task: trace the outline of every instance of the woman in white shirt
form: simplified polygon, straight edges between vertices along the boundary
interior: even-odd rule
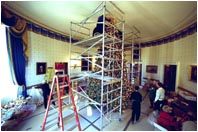
[[[156,89],[156,94],[154,102],[155,106],[155,109],[159,110],[160,112],[161,108],[161,107],[163,103],[165,96],[165,91],[163,87],[163,84],[159,82],[157,84],[156,82],[157,91]]]

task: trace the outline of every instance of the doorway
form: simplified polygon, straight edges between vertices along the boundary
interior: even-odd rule
[[[176,79],[176,77],[177,65],[164,65],[164,84],[165,92],[166,90],[169,94],[170,91],[175,91]]]

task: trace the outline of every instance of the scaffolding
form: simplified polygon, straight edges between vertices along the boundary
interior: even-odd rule
[[[129,33],[125,34],[125,43],[130,43],[131,45],[132,46],[126,47],[131,49],[131,55],[130,53],[131,59],[130,67],[129,69],[128,76],[130,80],[131,84],[136,85],[141,85],[141,68],[142,70],[141,63],[142,63],[141,60],[141,44],[140,46],[141,32],[134,26],[133,25],[132,31]]]
[[[113,120],[122,121],[122,96],[123,74],[123,65],[124,47],[123,43],[124,37],[124,13],[112,2],[101,2],[101,4],[86,18],[79,23],[71,22],[70,37],[70,79],[73,85],[72,89],[76,94],[88,102],[86,107],[92,106],[100,113],[97,119],[99,122],[98,128],[95,124],[94,127],[98,130],[103,130]],[[82,59],[87,61],[87,71],[81,71],[82,64],[81,63]],[[79,112],[79,115],[84,119],[86,118]],[[77,38],[81,40],[77,41],[74,41],[73,38]],[[89,124],[93,124],[98,121],[95,120]],[[95,68],[91,71],[90,67]],[[94,89],[91,88],[94,87]]]

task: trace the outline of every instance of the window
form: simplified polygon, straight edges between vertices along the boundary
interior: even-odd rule
[[[1,103],[3,104],[7,102],[16,98],[17,96],[18,86],[14,85],[12,79],[10,69],[7,49],[6,38],[6,26],[1,24],[0,28],[1,38],[1,44],[0,51],[1,55],[0,59],[1,73],[0,81],[1,87],[0,98],[1,96]],[[13,92],[10,92],[11,91]]]
[[[140,51],[141,53],[140,49],[136,49],[134,50],[133,51],[133,59],[140,59]]]
[[[84,59],[82,58],[81,63],[81,71],[91,71],[92,69],[92,64],[91,61],[92,63],[92,59],[93,58],[89,58],[89,61],[87,60],[88,58],[89,57],[92,57],[87,55],[82,55],[82,57],[88,57],[86,59]]]

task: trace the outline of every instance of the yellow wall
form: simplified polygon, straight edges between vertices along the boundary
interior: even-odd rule
[[[28,47],[29,53],[28,64],[26,67],[26,80],[27,86],[35,85],[36,84],[41,83],[44,78],[44,74],[40,75],[36,75],[36,63],[39,62],[47,62],[47,67],[54,67],[56,61],[57,62],[68,62],[69,60],[69,44],[65,43],[65,42],[54,39],[29,31],[28,34]]]
[[[74,60],[70,61],[70,44],[67,42],[65,42],[51,38],[29,31],[28,32],[28,49],[29,53],[28,64],[26,67],[26,82],[27,86],[30,86],[41,83],[44,78],[45,75],[43,74],[40,75],[36,75],[36,63],[39,62],[47,62],[47,67],[53,67],[55,66],[55,62],[68,62],[68,73],[77,74],[82,73],[81,70],[81,61],[80,56],[78,60]],[[82,49],[78,47],[74,47],[72,48],[73,52],[82,52]],[[77,53],[73,53],[72,55],[71,53],[71,58],[75,58],[80,55]],[[76,63],[77,67],[73,68]],[[70,68],[70,63],[71,61],[71,66]]]
[[[176,89],[179,85],[180,86],[189,90],[195,93],[197,93],[197,83],[190,81],[189,80],[189,69],[190,65],[196,65],[197,63],[197,33],[195,33],[191,35],[173,42],[166,44],[144,48],[142,48],[142,56],[141,56],[143,63],[142,61],[143,69],[143,77],[147,77],[160,80],[162,83],[163,81],[163,69],[165,64],[172,64],[177,65],[177,76]],[[158,73],[156,74],[146,73],[146,65],[158,65]]]
[[[189,36],[173,42],[166,44],[155,46],[144,48],[142,48],[142,54],[141,58],[142,62],[142,77],[148,77],[159,80],[163,83],[163,68],[165,64],[172,64],[177,65],[177,77],[176,88],[179,86],[186,88],[192,92],[197,93],[197,83],[189,81],[189,66],[197,63],[197,33]],[[43,79],[45,75],[36,75],[36,62],[47,62],[47,67],[54,67],[54,62],[68,62],[68,68],[70,68],[69,44],[69,43],[50,38],[39,34],[34,33],[29,31],[28,34],[28,49],[30,54],[28,64],[26,68],[26,74],[27,86],[29,86],[40,83]],[[156,74],[146,73],[146,65],[158,65],[158,73]],[[125,51],[126,56],[125,59],[127,59],[128,63],[131,63],[131,51]],[[80,67],[75,68],[70,70],[73,72],[76,73],[82,72],[81,71]],[[79,66],[81,66],[80,60],[75,62]],[[73,48],[77,51],[79,51],[82,49]]]
[[[128,50],[124,52],[126,56],[125,55],[125,59],[127,60],[127,63],[131,63],[131,59],[132,53],[131,55],[131,50]]]

